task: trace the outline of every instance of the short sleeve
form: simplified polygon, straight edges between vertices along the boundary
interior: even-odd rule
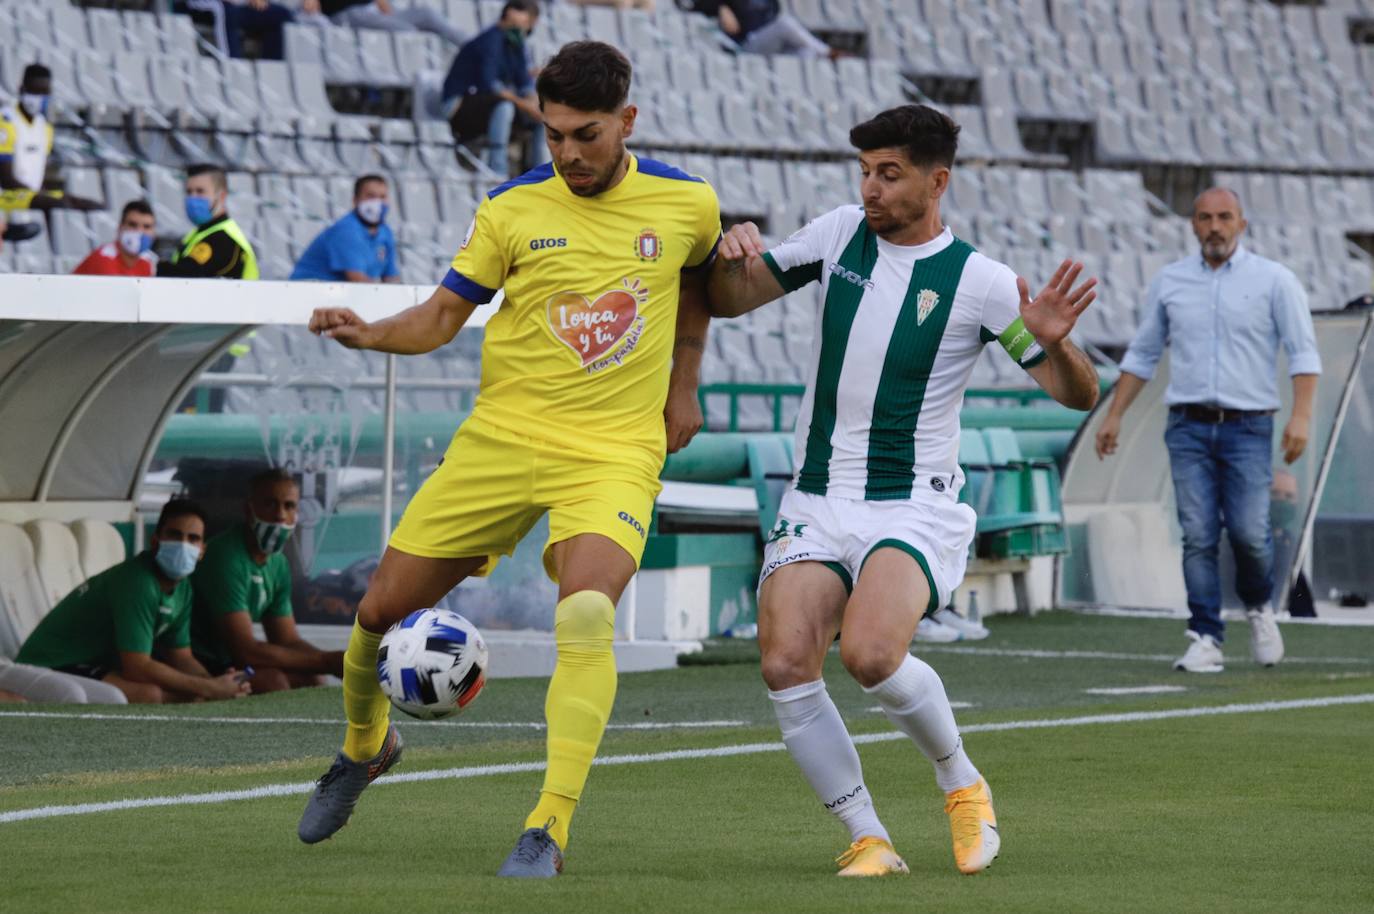
[[[336,226],[327,230],[328,234],[325,240],[329,267],[330,271],[336,273],[355,272],[368,274],[368,255],[370,248],[363,240],[352,233],[341,230],[343,226]]]
[[[442,282],[443,286],[476,304],[485,304],[491,301],[504,283],[510,260],[499,218],[494,212],[493,200],[488,198],[483,200],[452,263],[452,268]]]
[[[830,213],[817,218],[795,232],[781,243],[763,255],[763,260],[786,292],[791,292],[821,278],[829,240],[831,234],[830,225],[835,213]]]
[[[709,267],[714,260],[721,236],[720,208],[718,198],[713,188],[706,184],[702,202],[698,209],[698,216],[694,229],[692,247],[683,269],[690,271],[700,270]]]
[[[13,125],[6,119],[0,117],[0,161],[8,161],[13,157],[16,143],[16,131]]]
[[[1045,359],[1046,355],[1032,334],[1026,329],[1020,314],[1020,294],[1016,284],[1016,275],[1011,269],[998,263],[984,301],[980,335],[984,342],[997,341],[1011,358],[1024,368],[1034,367]]]
[[[114,624],[116,649],[121,652],[151,654],[153,647],[160,600],[155,592],[156,588],[154,584],[139,586],[130,582],[126,584],[122,581],[110,581],[106,594],[111,604]]]

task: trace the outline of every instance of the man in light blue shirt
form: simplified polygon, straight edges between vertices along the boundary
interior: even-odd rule
[[[1150,285],[1140,327],[1120,367],[1122,374],[1096,442],[1099,458],[1115,453],[1122,416],[1151,377],[1166,345],[1170,347],[1169,415],[1166,436],[1183,544],[1183,568],[1190,612],[1189,649],[1174,667],[1188,672],[1220,672],[1223,667],[1220,645],[1223,638],[1218,550],[1222,526],[1226,528],[1236,560],[1236,588],[1250,618],[1252,652],[1256,661],[1270,667],[1282,659],[1283,645],[1271,605],[1274,577],[1269,498],[1272,475],[1273,415],[1280,407],[1276,374],[1280,346],[1286,353],[1293,386],[1293,412],[1282,434],[1283,459],[1290,464],[1301,456],[1309,438],[1311,409],[1321,366],[1306,296],[1297,278],[1286,267],[1248,252],[1238,241],[1247,224],[1237,194],[1225,188],[1211,188],[1196,198],[1192,222],[1202,252],[1166,266]]]
[[[394,234],[385,222],[389,207],[389,193],[387,181],[379,175],[369,174],[356,179],[354,190],[354,208],[316,237],[303,253],[291,275],[290,280],[314,280],[368,283],[383,282],[399,282]]]

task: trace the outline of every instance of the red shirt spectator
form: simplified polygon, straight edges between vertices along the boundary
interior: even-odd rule
[[[149,277],[155,275],[156,257],[150,252],[155,232],[155,218],[151,208],[145,201],[136,200],[127,204],[122,213],[116,240],[96,248],[75,268],[74,275],[87,275]]]

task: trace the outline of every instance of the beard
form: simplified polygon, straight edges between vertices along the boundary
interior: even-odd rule
[[[1229,242],[1215,238],[1210,238],[1204,242],[1202,247],[1204,255],[1208,260],[1218,261],[1227,259],[1234,251],[1235,245],[1234,241]]]
[[[896,233],[926,218],[930,203],[924,199],[919,201],[911,201],[897,210],[887,209],[875,212],[864,206],[865,219],[870,230],[880,236]]]
[[[584,187],[579,187],[565,183],[570,191],[575,195],[582,197],[593,197],[599,195],[607,190],[624,160],[626,153],[622,146],[618,155],[605,171],[595,176],[595,180]]]

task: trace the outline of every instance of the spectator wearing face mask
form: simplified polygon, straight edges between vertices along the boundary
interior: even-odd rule
[[[232,668],[212,677],[193,656],[190,647],[192,588],[189,577],[205,550],[205,514],[198,505],[176,498],[163,506],[150,549],[91,578],[62,600],[49,612],[25,641],[15,662],[114,685],[133,703],[243,697],[249,689]]]
[[[538,0],[507,0],[497,23],[484,30],[462,47],[453,62],[443,84],[444,107],[449,113],[454,139],[467,146],[479,139],[485,139],[484,163],[501,177],[509,173],[509,146],[518,111],[523,123],[532,129],[526,166],[533,167],[547,160],[548,155],[543,136],[542,119],[525,41],[539,18]]]
[[[187,234],[169,262],[159,262],[157,274],[164,277],[258,279],[260,275],[254,250],[243,231],[230,217],[227,210],[228,186],[226,173],[216,165],[198,164],[187,169],[185,208],[187,217],[195,227]]]
[[[209,541],[205,558],[194,574],[195,600],[192,628],[193,652],[212,673],[234,667],[254,669],[250,680],[254,694],[322,684],[318,674],[342,675],[343,651],[323,651],[303,640],[296,627],[291,598],[291,572],[283,550],[296,525],[301,491],[294,478],[281,469],[264,470],[250,481],[242,521]],[[267,640],[258,641],[253,628],[254,623],[260,623]]]
[[[125,204],[114,241],[97,247],[72,271],[77,275],[151,277],[155,274],[157,259],[151,249],[155,238],[156,224],[154,213],[148,201],[135,200]]]
[[[354,186],[353,209],[318,235],[305,250],[291,275],[290,280],[317,280],[367,283],[400,281],[396,260],[396,247],[393,233],[385,222],[389,209],[389,189],[385,178],[374,173],[358,178]]]

